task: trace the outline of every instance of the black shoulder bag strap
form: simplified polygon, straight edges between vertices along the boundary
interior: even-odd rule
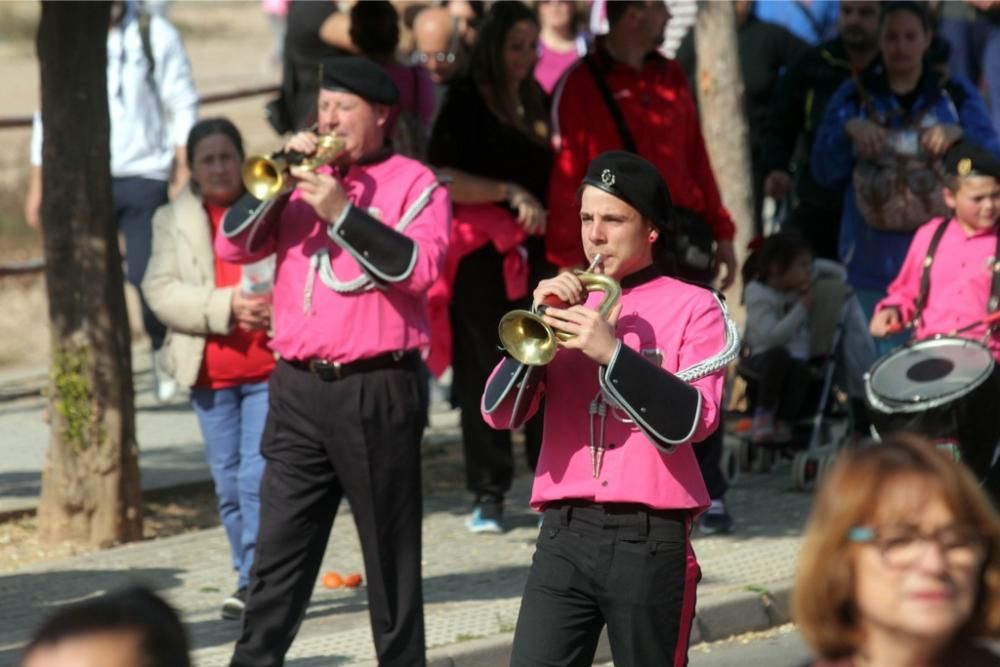
[[[930,274],[935,254],[942,238],[951,220],[947,217],[939,224],[934,233],[928,247],[927,253],[924,259],[919,292],[913,317],[906,326],[910,328],[916,327],[926,304],[930,288]],[[994,294],[1000,285],[1000,276],[994,271],[993,278]]]
[[[618,129],[624,149],[636,154],[636,146],[631,134],[628,129],[620,108],[614,99],[613,95],[599,69],[593,55],[589,54],[582,59],[592,76]]]

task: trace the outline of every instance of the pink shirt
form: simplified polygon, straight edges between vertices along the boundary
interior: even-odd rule
[[[930,273],[930,287],[926,305],[915,333],[917,339],[950,332],[986,316],[997,243],[997,230],[992,229],[968,235],[952,217],[937,249]],[[914,316],[924,261],[932,238],[942,218],[936,218],[921,226],[915,233],[900,272],[888,288],[888,296],[878,303],[876,312],[890,306],[898,308],[905,323]],[[995,332],[988,341],[988,345],[995,358],[1000,360],[1000,333]],[[982,340],[986,326],[978,326],[959,335],[966,338]]]
[[[577,350],[561,350],[547,367],[542,389],[546,394],[543,443],[533,485],[531,504],[537,510],[552,500],[581,499],[603,503],[626,502],[643,504],[658,509],[703,509],[709,505],[709,499],[691,442],[700,442],[719,425],[719,411],[724,375],[723,369],[693,383],[703,398],[699,423],[690,442],[681,444],[670,455],[657,448],[640,429],[614,416],[619,410],[609,410],[605,428],[605,452],[599,478],[593,478],[590,455],[589,404],[599,391],[598,365]],[[709,291],[664,276],[623,291],[621,301],[623,308],[616,327],[616,335],[629,347],[652,356],[660,355],[662,368],[675,373],[718,354],[725,345],[725,326],[721,309]],[[508,401],[485,420],[495,428],[506,428],[514,401]],[[595,292],[588,297],[587,306],[595,309],[603,295]]]
[[[273,337],[270,346],[284,358],[301,360],[318,357],[343,363],[392,351],[428,347],[429,329],[426,308],[426,292],[439,276],[447,245],[451,210],[445,187],[434,189],[429,202],[407,227],[404,233],[419,246],[414,269],[405,280],[376,289],[344,294],[334,290],[320,277],[325,252],[334,276],[345,283],[363,275],[359,263],[327,236],[328,226],[295,191],[274,225],[253,225],[231,239],[219,234],[214,242],[217,255],[230,262],[249,263],[276,251],[277,262],[273,294]],[[341,180],[353,205],[361,208],[388,225],[395,226],[413,202],[437,182],[432,172],[416,160],[394,155],[378,163],[351,166]],[[246,243],[254,233],[268,235],[254,253],[246,251]]]
[[[543,42],[539,41],[538,49],[539,55],[534,71],[534,77],[547,94],[551,95],[561,76],[581,55],[579,46],[566,52],[556,51],[546,46]]]

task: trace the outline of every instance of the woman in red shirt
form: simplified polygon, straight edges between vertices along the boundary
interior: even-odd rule
[[[264,465],[259,446],[268,408],[268,380],[274,364],[274,355],[268,348],[270,317],[269,280],[251,282],[248,268],[222,261],[213,255],[213,240],[225,212],[244,192],[240,173],[244,155],[241,135],[231,122],[222,118],[202,120],[191,129],[186,146],[191,175],[190,184],[173,201],[157,210],[153,223],[153,252],[141,287],[154,313],[169,329],[160,362],[179,384],[190,387],[191,401],[200,423],[219,504],[220,515],[230,543],[234,567],[238,572],[237,590],[223,602],[222,618],[240,619],[256,543],[259,509],[259,488]]]

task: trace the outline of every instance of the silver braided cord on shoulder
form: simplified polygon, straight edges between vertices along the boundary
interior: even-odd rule
[[[739,357],[740,341],[737,326],[730,316],[726,303],[717,293],[712,292],[723,314],[725,327],[725,342],[722,349],[716,354],[676,373],[677,377],[689,383],[710,375],[723,368]]]

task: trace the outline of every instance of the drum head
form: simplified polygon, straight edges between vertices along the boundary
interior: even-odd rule
[[[986,380],[993,370],[994,360],[988,349],[976,341],[956,338],[938,338],[919,342],[896,351],[878,361],[866,379],[869,396],[900,411],[907,412],[925,409],[954,400],[972,391]]]

